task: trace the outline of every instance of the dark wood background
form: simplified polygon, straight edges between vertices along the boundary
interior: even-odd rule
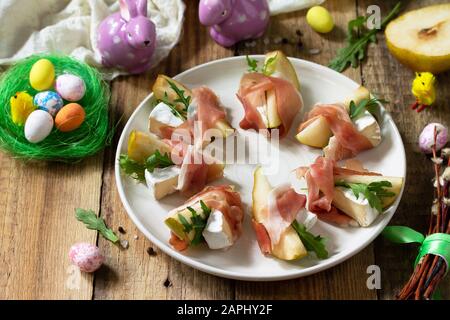
[[[115,147],[123,125],[140,101],[149,94],[152,83],[159,72],[173,76],[201,63],[229,56],[248,54],[262,54],[270,50],[281,49],[288,55],[326,65],[344,43],[347,22],[358,14],[363,15],[370,4],[379,4],[384,15],[395,5],[396,1],[354,0],[329,0],[324,3],[335,19],[336,27],[330,34],[322,35],[313,32],[306,23],[304,11],[273,17],[269,29],[263,38],[228,49],[221,48],[210,39],[205,28],[199,24],[197,16],[197,1],[188,0],[183,36],[179,44],[159,67],[144,75],[117,78],[112,84],[111,114],[114,120],[124,117],[116,133],[113,144],[102,153],[75,165],[48,163],[28,165],[1,153],[0,162],[0,298],[47,299],[327,299],[391,299],[409,276],[417,250],[412,246],[399,246],[388,243],[380,237],[356,256],[333,268],[310,277],[280,282],[251,282],[227,280],[206,274],[179,263],[161,252],[140,234],[127,215],[117,194],[114,176],[114,161]],[[387,51],[383,35],[379,35],[379,43],[370,47],[367,60],[358,69],[348,69],[345,74],[391,102],[388,107],[401,133],[407,154],[408,166],[405,194],[391,224],[410,226],[420,231],[425,231],[432,198],[431,178],[433,174],[430,162],[417,149],[417,138],[425,124],[435,121],[450,125],[450,75],[446,73],[438,76],[438,99],[434,107],[418,115],[406,107],[415,100],[410,91],[413,72],[400,65]],[[79,284],[67,258],[69,247],[78,240],[97,243],[106,257],[106,265],[94,275],[82,274]],[[75,207],[93,208],[115,229],[122,226],[130,243],[129,250],[120,250],[74,219]],[[366,285],[368,265],[380,265],[382,276],[382,290],[369,290]],[[444,1],[406,1],[406,10]],[[441,287],[445,298],[450,298],[448,277]],[[155,256],[147,253],[148,247],[154,248]]]

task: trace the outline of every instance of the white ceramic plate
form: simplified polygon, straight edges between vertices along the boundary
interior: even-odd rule
[[[287,262],[264,256],[260,253],[250,222],[251,193],[253,182],[252,175],[255,165],[238,164],[226,166],[225,177],[217,183],[234,183],[240,192],[247,211],[243,234],[234,246],[227,251],[210,250],[203,246],[180,253],[174,250],[168,243],[170,232],[163,222],[169,210],[181,204],[185,199],[179,195],[171,195],[158,202],[152,199],[144,184],[138,184],[128,177],[122,175],[117,160],[115,170],[118,191],[127,212],[140,231],[164,252],[176,259],[197,269],[219,276],[236,279],[260,281],[289,279],[313,274],[342,262],[360,251],[375,239],[391,219],[401,199],[400,195],[392,207],[382,215],[368,228],[340,228],[319,221],[311,231],[326,237],[329,259],[319,260],[313,254],[297,262]],[[293,180],[291,172],[294,168],[311,164],[321,151],[298,144],[293,137],[295,128],[302,115],[316,102],[335,102],[340,101],[358,87],[358,84],[341,74],[320,65],[298,59],[291,60],[301,80],[304,107],[288,137],[281,141],[279,148],[281,165],[277,174],[268,177],[273,185]],[[247,70],[246,57],[232,57],[201,65],[180,74],[174,78],[191,87],[205,85],[214,90],[227,110],[228,116],[234,128],[238,128],[237,138],[242,139],[247,138],[251,142],[258,134],[239,129],[239,122],[243,116],[243,108],[235,96],[241,76]],[[362,153],[358,157],[369,170],[388,175],[405,177],[406,171],[405,151],[399,132],[390,116],[381,110],[383,142],[376,148]],[[123,131],[118,145],[116,157],[118,159],[121,153],[126,153],[129,133],[134,129],[147,131],[148,116],[152,107],[152,93],[137,108],[130,118]],[[263,61],[263,56],[254,56],[258,61]]]

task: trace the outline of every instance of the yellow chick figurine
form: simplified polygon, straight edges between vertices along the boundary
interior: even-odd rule
[[[22,91],[17,93],[10,99],[11,113],[12,120],[14,124],[19,125],[24,125],[26,120],[32,111],[36,109],[35,105],[33,103],[33,97],[26,92]]]
[[[435,82],[436,82],[435,76],[429,72],[417,72],[412,84],[412,90],[411,90],[413,94],[416,98],[416,102],[411,106],[412,109],[420,112],[432,104],[433,104],[436,98]]]

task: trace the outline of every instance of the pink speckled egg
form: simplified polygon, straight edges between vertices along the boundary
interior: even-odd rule
[[[104,256],[100,252],[98,247],[94,245],[87,243],[78,243],[73,245],[70,249],[69,253],[69,257],[72,263],[80,268],[81,271],[86,272],[93,272],[100,268],[104,261]]]
[[[424,128],[419,137],[419,147],[422,152],[427,153],[432,153],[432,147],[434,144],[434,129],[436,126],[436,131],[437,135],[436,140],[436,151],[441,150],[446,144],[448,140],[448,129],[443,125],[439,123],[430,123]]]
[[[56,78],[55,88],[59,95],[64,99],[71,102],[75,102],[81,100],[84,95],[86,90],[85,83],[80,77],[70,74],[62,74]]]

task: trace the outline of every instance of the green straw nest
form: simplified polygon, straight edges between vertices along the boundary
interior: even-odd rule
[[[102,79],[97,70],[68,56],[50,55],[34,55],[17,63],[8,69],[0,78],[0,105],[3,110],[0,120],[0,148],[18,158],[29,160],[43,160],[73,162],[95,154],[109,144],[112,133],[108,118],[108,105],[110,96],[109,87]],[[11,121],[10,98],[20,91],[26,91],[33,96],[39,92],[32,88],[29,82],[29,74],[33,64],[41,58],[49,59],[54,64],[56,76],[66,73],[77,75],[84,80],[86,87],[86,92],[82,100],[77,102],[84,108],[86,115],[85,120],[79,128],[70,132],[61,132],[54,127],[50,135],[40,142],[35,144],[31,143],[25,138],[23,126],[18,126]]]

